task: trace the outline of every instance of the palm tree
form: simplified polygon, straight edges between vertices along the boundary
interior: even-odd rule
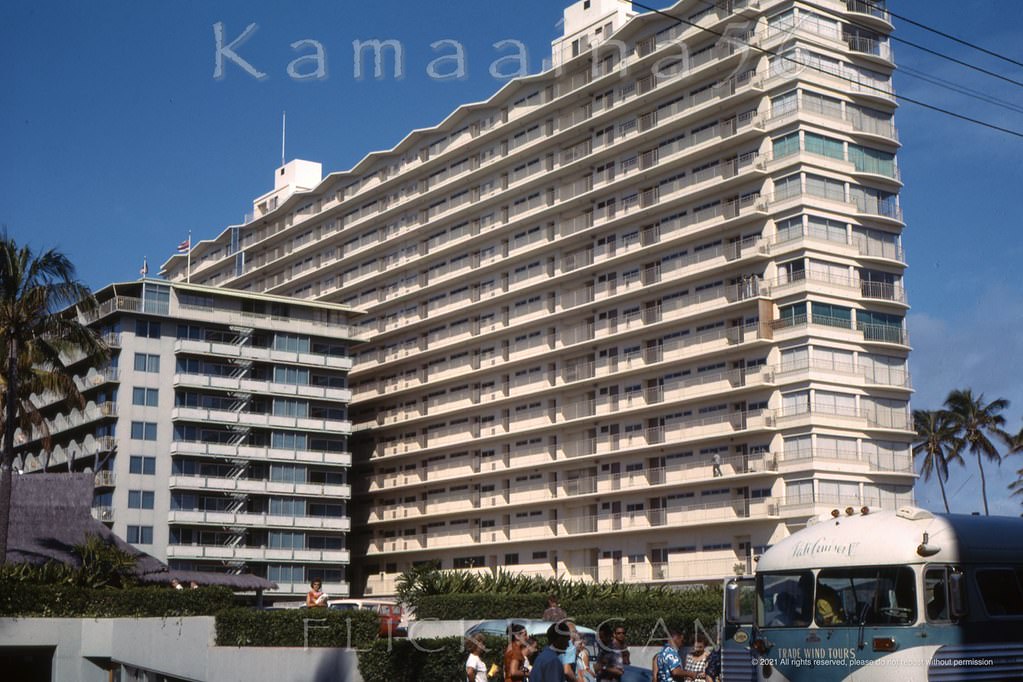
[[[1009,407],[1009,400],[997,399],[985,404],[983,394],[975,397],[970,389],[954,390],[948,395],[945,404],[957,429],[957,434],[959,441],[953,449],[954,454],[959,455],[965,450],[973,454],[976,458],[980,474],[985,515],[989,514],[983,458],[1000,465],[1002,457],[997,446],[992,441],[992,437],[1005,443],[1010,449],[1014,447],[1014,438],[1004,430],[1005,419],[1000,413]]]
[[[921,473],[925,481],[929,481],[933,472],[937,476],[946,512],[950,511],[944,484],[948,479],[949,473],[948,465],[954,461],[961,465],[965,464],[958,452],[959,445],[956,426],[951,415],[943,410],[913,410],[914,426],[919,442],[914,445],[912,451],[914,457],[923,455]]]
[[[81,397],[73,390],[73,375],[61,359],[79,352],[95,362],[101,362],[108,352],[96,334],[72,315],[60,314],[68,307],[80,304],[90,305],[95,302],[88,288],[77,280],[74,267],[66,256],[52,249],[38,254],[25,246],[20,247],[4,232],[0,237],[0,369],[3,375],[2,421],[3,435],[0,457],[0,564],[6,563],[12,484],[12,469],[15,452],[15,431],[19,427],[28,432],[34,424],[39,426],[41,419],[31,400],[32,394],[48,390],[64,396]]]

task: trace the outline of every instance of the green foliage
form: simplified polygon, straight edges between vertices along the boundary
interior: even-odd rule
[[[342,611],[326,609],[290,609],[271,611],[243,608],[235,608],[217,614],[216,627],[216,643],[220,646],[301,647],[305,646],[366,648],[376,641],[380,625],[379,615],[368,610]]]
[[[408,640],[402,639],[389,641],[379,640],[366,650],[361,650],[358,655],[360,674],[365,682],[417,682],[425,680],[432,682],[465,682],[464,664],[468,656],[462,637],[447,637],[445,638]],[[486,637],[483,658],[488,667],[496,663],[500,668],[503,663],[503,654],[507,641],[502,637]]]
[[[656,600],[672,597],[677,591],[667,587],[607,581],[596,582],[530,575],[514,574],[501,570],[494,573],[476,573],[457,571],[441,571],[432,566],[416,567],[398,578],[398,594],[403,602],[415,608],[419,617],[425,617],[420,607],[425,597],[436,595],[463,595],[467,594],[541,596],[538,614],[544,609],[546,594],[558,594],[562,606],[570,602],[589,599],[604,600],[639,596]],[[523,617],[523,613],[517,613],[512,616]]]
[[[63,562],[51,561],[41,565],[23,564],[0,564],[0,580],[32,583],[39,585],[70,585],[89,588],[114,587],[124,587],[135,583],[134,570],[137,561],[133,556],[95,535],[88,535],[83,543],[74,546],[73,551],[79,558],[81,564],[76,567]]]
[[[212,615],[234,605],[234,596],[230,589],[223,587],[207,587],[191,590],[175,590],[165,587],[134,587],[122,589],[103,588],[95,589],[72,584],[56,583],[45,585],[0,578],[0,617],[166,617]]]

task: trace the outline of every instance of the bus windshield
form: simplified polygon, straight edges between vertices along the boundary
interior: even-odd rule
[[[814,578],[810,570],[780,574],[771,573],[758,575],[758,593],[761,597],[757,615],[757,622],[760,627],[805,627],[809,625],[813,617],[812,600]]]
[[[916,622],[916,600],[915,577],[912,569],[905,566],[878,566],[872,567],[822,569],[818,575],[815,603],[815,621],[820,627],[871,625],[907,625]]]

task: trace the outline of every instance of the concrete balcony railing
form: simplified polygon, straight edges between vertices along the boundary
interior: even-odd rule
[[[304,352],[296,352],[277,350],[267,347],[255,347],[250,345],[203,341],[188,339],[177,339],[174,345],[174,353],[190,353],[269,362],[275,362],[331,369],[348,370],[352,369],[352,358],[345,356],[338,356]]]
[[[234,560],[268,562],[285,561],[350,564],[350,552],[346,550],[286,549],[277,549],[261,547],[214,545],[178,545],[172,544],[167,546],[167,559],[213,560],[226,561]]]
[[[914,474],[913,458],[909,452],[890,452],[864,453],[840,451],[836,449],[818,447],[780,453],[778,457],[779,470],[786,471],[811,466],[818,467],[829,464],[838,465],[847,471],[849,466],[857,466],[865,472]]]
[[[222,528],[251,527],[290,528],[312,530],[328,530],[351,531],[351,520],[347,517],[285,516],[266,514],[223,511],[173,510],[168,513],[168,522],[172,524],[187,525],[208,525]]]
[[[346,484],[333,484],[299,483],[261,480],[257,479],[175,475],[169,478],[168,486],[172,489],[185,489],[228,492],[274,494],[308,497],[320,497],[330,499],[351,499],[351,487]]]
[[[170,453],[174,455],[187,455],[235,460],[239,459],[261,461],[297,462],[317,464],[327,464],[341,466],[351,466],[352,458],[351,453],[343,451],[336,452],[328,451],[283,449],[278,448],[229,444],[225,443],[213,443],[201,441],[186,441],[176,440],[171,443]]]
[[[351,391],[346,388],[335,388],[311,385],[299,385],[249,379],[239,377],[219,376],[199,374],[178,373],[173,376],[174,385],[192,388],[207,389],[217,389],[236,392],[282,395],[341,402],[351,402]]]

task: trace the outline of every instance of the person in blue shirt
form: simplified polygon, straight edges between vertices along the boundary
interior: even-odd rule
[[[566,682],[565,665],[561,657],[569,647],[573,625],[568,621],[563,620],[551,625],[547,631],[548,646],[539,654],[534,662],[529,676],[530,682]]]
[[[686,679],[683,663],[680,652],[684,642],[684,636],[681,630],[677,628],[670,628],[668,632],[669,638],[665,645],[657,655],[655,659],[655,674],[653,682],[670,682],[674,680]]]

